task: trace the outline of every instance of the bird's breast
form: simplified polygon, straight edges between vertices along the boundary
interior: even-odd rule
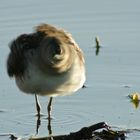
[[[74,62],[70,69],[65,72],[60,74],[58,72],[57,74],[49,73],[42,72],[38,67],[33,64],[30,63],[28,66],[27,70],[25,72],[24,77],[20,78],[16,77],[16,82],[18,86],[23,92],[27,93],[45,95],[57,96],[58,95],[65,95],[70,94],[76,91],[83,86],[83,85],[85,81],[85,72],[84,65],[82,66],[79,61],[81,60],[77,58]]]

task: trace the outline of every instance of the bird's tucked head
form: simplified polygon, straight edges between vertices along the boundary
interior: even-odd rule
[[[43,70],[48,70],[55,73],[62,73],[68,70],[72,66],[74,59],[75,53],[76,53],[74,49],[73,48],[75,44],[74,43],[70,35],[70,34],[67,33],[60,29],[59,29],[47,24],[43,24],[43,25],[37,27],[37,32],[41,32],[45,34],[43,39],[41,40],[40,45],[39,45],[41,49],[40,50],[40,59],[41,57],[40,65]]]

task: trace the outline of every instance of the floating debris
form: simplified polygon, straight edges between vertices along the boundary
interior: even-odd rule
[[[120,131],[112,130],[110,126],[109,126],[104,122],[99,122],[101,123],[94,124],[90,126],[81,128],[79,131],[74,132],[64,135],[66,134],[62,135],[52,136],[53,135],[46,137],[36,137],[38,136],[33,137],[33,136],[28,138],[28,139],[26,138],[26,140],[121,140],[125,140],[125,131]],[[20,140],[25,140],[23,137],[23,139],[21,138]]]
[[[95,54],[98,55],[101,47],[100,44],[100,40],[98,36],[94,38],[96,39],[95,40],[96,46],[95,47],[96,49]]]
[[[0,134],[0,137],[9,137],[10,140],[18,140],[18,137],[14,136],[14,134],[10,134],[6,133],[8,134]]]
[[[122,87],[127,88],[131,88],[133,86],[131,85],[122,85]]]
[[[0,137],[5,136],[3,137],[7,136],[11,139],[9,140],[125,140],[125,137],[126,131],[123,130],[123,131],[112,130],[110,126],[107,123],[103,122],[99,122],[99,123],[91,125],[91,126],[84,127],[82,128],[78,131],[74,132],[70,132],[69,134],[59,135],[54,136],[52,135],[44,137],[33,136],[19,137],[18,137],[13,134],[0,134]]]
[[[95,36],[96,47],[98,47],[99,49],[100,45],[99,44],[100,40],[98,36],[96,38]]]
[[[131,99],[131,101],[134,105],[135,108],[138,108],[140,100],[140,94],[138,92],[134,92],[136,93],[133,93],[127,96]]]
[[[8,111],[5,109],[0,109],[0,113],[4,113]]]

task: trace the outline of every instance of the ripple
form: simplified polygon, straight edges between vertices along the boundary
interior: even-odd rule
[[[53,120],[52,121],[53,125],[58,125],[56,126],[63,125],[68,125],[68,126],[82,123],[89,120],[89,119],[91,115],[90,113],[84,110],[85,111],[76,111],[71,108],[68,108],[64,110],[60,110],[59,113],[53,115],[55,115],[55,116]]]
[[[20,125],[25,125],[36,126],[36,121],[37,117],[34,116],[36,115],[29,113],[31,114],[23,114],[16,116],[15,122]]]
[[[72,127],[76,125],[83,124],[84,122],[88,122],[89,118],[91,119],[92,118],[90,113],[85,111],[80,111],[74,112],[72,108],[67,108],[69,109],[61,110],[58,112],[60,113],[53,111],[52,118],[52,126],[56,127],[60,127],[63,128],[63,126],[70,126],[68,127],[72,126]],[[36,118],[35,114],[31,113],[29,114],[25,114],[17,115],[15,121],[14,119],[15,124],[23,126],[30,126],[32,128],[36,128],[37,116]],[[44,128],[47,126],[47,122],[48,122],[46,113],[44,116],[44,113],[41,117],[41,127]]]

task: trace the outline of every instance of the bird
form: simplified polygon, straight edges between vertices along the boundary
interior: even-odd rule
[[[39,102],[38,95],[43,96],[48,96],[50,99],[47,107],[48,113],[48,117],[50,120],[51,116],[52,101],[54,97],[58,96],[62,96],[69,95],[74,93],[81,88],[84,84],[86,79],[85,72],[85,61],[83,52],[75,41],[70,33],[62,29],[55,26],[48,24],[44,23],[36,26],[32,33],[24,33],[18,36],[9,43],[10,50],[7,59],[7,72],[10,78],[14,78],[17,86],[21,91],[27,94],[31,94],[35,96],[37,115],[40,116],[41,112],[41,107]]]

